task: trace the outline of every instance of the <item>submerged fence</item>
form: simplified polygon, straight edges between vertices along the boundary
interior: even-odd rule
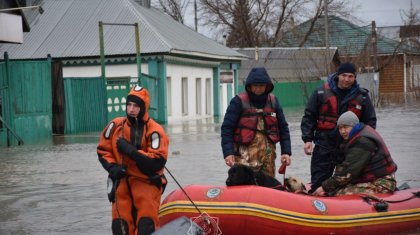
[[[317,81],[309,82],[302,83],[304,82],[277,83],[274,83],[274,89],[272,93],[277,97],[282,107],[300,107],[305,106],[310,96],[315,89],[323,83],[322,79]],[[244,85],[239,85],[239,91],[244,91]]]

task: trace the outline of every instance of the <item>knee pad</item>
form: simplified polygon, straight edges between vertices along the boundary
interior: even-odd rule
[[[122,235],[124,234],[128,235],[129,233],[128,223],[122,219],[116,219],[112,221],[112,231],[113,235]]]
[[[138,223],[138,235],[149,235],[155,231],[155,227],[154,223],[152,219],[148,217],[141,217]]]

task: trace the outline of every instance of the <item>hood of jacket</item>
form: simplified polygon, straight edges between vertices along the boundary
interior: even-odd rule
[[[265,68],[261,67],[262,68],[253,68],[246,79],[245,85],[246,91],[250,92],[250,85],[253,84],[266,84],[267,86],[265,93],[267,94],[271,92],[274,88],[274,86]]]
[[[142,120],[144,122],[148,121],[149,117],[148,111],[150,103],[150,96],[148,91],[143,87],[136,85],[130,91],[127,97],[127,102],[131,101],[135,103],[140,107],[140,111],[137,117],[138,120]],[[130,119],[128,115],[126,116]]]

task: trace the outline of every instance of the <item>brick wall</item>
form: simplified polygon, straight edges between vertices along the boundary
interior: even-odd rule
[[[378,56],[378,63],[380,71],[379,74],[379,91],[381,99],[381,103],[386,102],[404,102],[408,96],[420,97],[420,55],[406,55],[406,64],[404,64],[404,57],[403,53],[398,55],[386,55]],[[352,58],[340,56],[341,62],[348,61],[352,61],[356,64],[360,71],[358,72],[368,71],[372,71],[372,65],[373,63],[372,58],[354,57]],[[404,93],[404,68],[406,71],[406,88],[407,93]]]
[[[399,93],[404,92],[404,59],[403,55],[396,55],[394,56],[378,56],[378,62],[380,69],[381,67],[380,74],[380,80],[379,91],[382,95],[382,93],[392,93],[396,92]]]

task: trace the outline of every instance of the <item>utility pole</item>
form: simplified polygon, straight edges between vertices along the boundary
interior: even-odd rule
[[[377,48],[377,43],[376,26],[376,22],[374,21],[372,21],[372,35],[371,39],[372,45],[372,50],[374,58],[373,57],[374,68],[374,72],[377,72],[378,68]]]
[[[329,54],[329,34],[328,27],[329,29],[328,22],[328,0],[324,0],[324,12],[325,18],[324,16],[325,24],[325,45],[326,49],[325,58],[326,73],[327,77],[329,73],[329,60],[328,62]]]
[[[195,27],[195,31],[198,32],[198,26],[197,11],[197,5],[196,0],[194,0],[194,19]]]

